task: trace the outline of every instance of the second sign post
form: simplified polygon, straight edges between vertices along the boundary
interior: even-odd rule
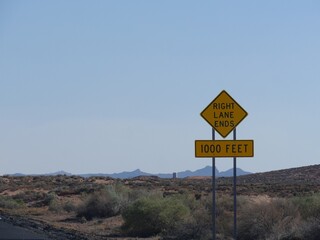
[[[236,140],[236,126],[249,114],[224,90],[201,112],[201,116],[212,126],[212,140],[195,140],[195,157],[212,157],[212,183],[213,191],[212,195],[213,199],[213,210],[212,214],[213,228],[213,239],[216,240],[216,229],[215,225],[216,209],[216,202],[215,191],[216,187],[215,178],[215,157],[233,157],[234,193],[233,192],[234,198],[234,239],[237,239],[237,222],[236,187],[236,157],[254,157],[254,144],[253,140]],[[215,140],[215,130],[224,138],[228,136],[233,130],[233,140]]]

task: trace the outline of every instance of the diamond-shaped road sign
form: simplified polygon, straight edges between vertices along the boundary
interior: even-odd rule
[[[229,134],[248,114],[227,92],[223,90],[201,113],[201,116],[224,138],[228,136]]]

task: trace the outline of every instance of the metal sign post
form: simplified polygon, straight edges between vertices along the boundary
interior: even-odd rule
[[[234,209],[234,230],[233,235],[235,240],[237,239],[237,205],[236,188],[236,175],[237,177],[236,168],[237,170],[236,161],[236,157],[234,157],[233,160],[233,185]],[[233,140],[236,140],[236,127],[233,131]]]
[[[213,227],[212,234],[214,240],[216,239],[216,186],[215,163],[215,157],[233,157],[233,190],[234,212],[234,230],[233,232],[234,240],[237,238],[237,208],[236,185],[237,170],[236,161],[237,157],[253,157],[254,151],[253,140],[236,140],[236,126],[247,116],[247,112],[224,90],[201,112],[201,116],[212,126],[212,140],[195,140],[195,157],[212,157],[212,197],[213,201],[212,212],[212,223]],[[215,140],[215,130],[224,138],[228,136],[233,130],[233,140]]]
[[[216,193],[215,195],[216,189],[216,183],[215,166],[215,157],[212,157],[212,203],[213,201],[212,210],[212,222],[213,230],[212,235],[213,233],[213,239],[215,240],[216,238],[216,226],[215,222],[216,216]],[[212,127],[212,139],[214,142],[215,138],[215,131]]]

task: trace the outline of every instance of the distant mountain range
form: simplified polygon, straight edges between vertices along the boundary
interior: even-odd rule
[[[108,174],[103,173],[85,174],[74,174],[63,171],[59,171],[54,173],[44,174],[31,174],[34,175],[43,175],[47,176],[66,175],[68,176],[75,175],[81,176],[86,178],[91,177],[97,177],[97,176],[117,178],[123,179],[128,178],[132,178],[140,176],[156,176],[162,178],[171,178],[173,177],[173,173],[165,173],[153,174],[144,172],[139,169],[130,172],[126,171],[118,173]],[[213,167],[209,166],[204,167],[204,168],[193,171],[188,170],[176,173],[177,178],[182,178],[198,176],[212,176],[212,168]],[[219,172],[217,168],[215,168],[215,171],[216,177],[228,177],[233,176],[233,169],[230,169],[226,171]],[[252,174],[239,168],[237,168],[237,176]],[[11,174],[11,176],[25,176],[25,174],[17,173],[15,174]]]

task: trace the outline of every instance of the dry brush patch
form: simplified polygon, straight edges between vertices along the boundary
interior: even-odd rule
[[[149,203],[161,202],[160,207],[148,207],[155,210],[149,214],[162,218],[162,228],[154,232],[155,236],[150,238],[175,239],[211,239],[211,178],[163,179],[155,177],[140,177],[132,179],[113,179],[100,177],[84,178],[73,176],[38,176],[18,177],[6,176],[0,178],[0,207],[3,212],[10,215],[21,216],[49,225],[54,228],[81,234],[89,239],[110,239],[114,238],[123,239],[128,238],[129,233],[128,229],[123,228],[127,221],[123,212],[142,199],[148,199]],[[239,239],[251,239],[276,239],[320,239],[319,234],[320,199],[317,194],[319,186],[315,184],[317,180],[313,178],[309,181],[302,182],[301,177],[295,171],[294,179],[283,183],[276,180],[275,174],[268,174],[269,179],[264,182],[252,176],[239,178],[238,191],[238,209]],[[233,215],[232,196],[232,178],[222,178],[217,180],[217,218],[218,236],[222,239],[230,239],[232,235],[232,219]],[[94,215],[90,216],[78,214],[85,209],[90,213],[100,208]],[[176,223],[170,225],[170,219],[175,219]],[[99,214],[109,208],[113,211]],[[286,174],[280,173],[281,179]],[[170,208],[170,204],[177,207]],[[177,220],[175,215],[180,216]]]

